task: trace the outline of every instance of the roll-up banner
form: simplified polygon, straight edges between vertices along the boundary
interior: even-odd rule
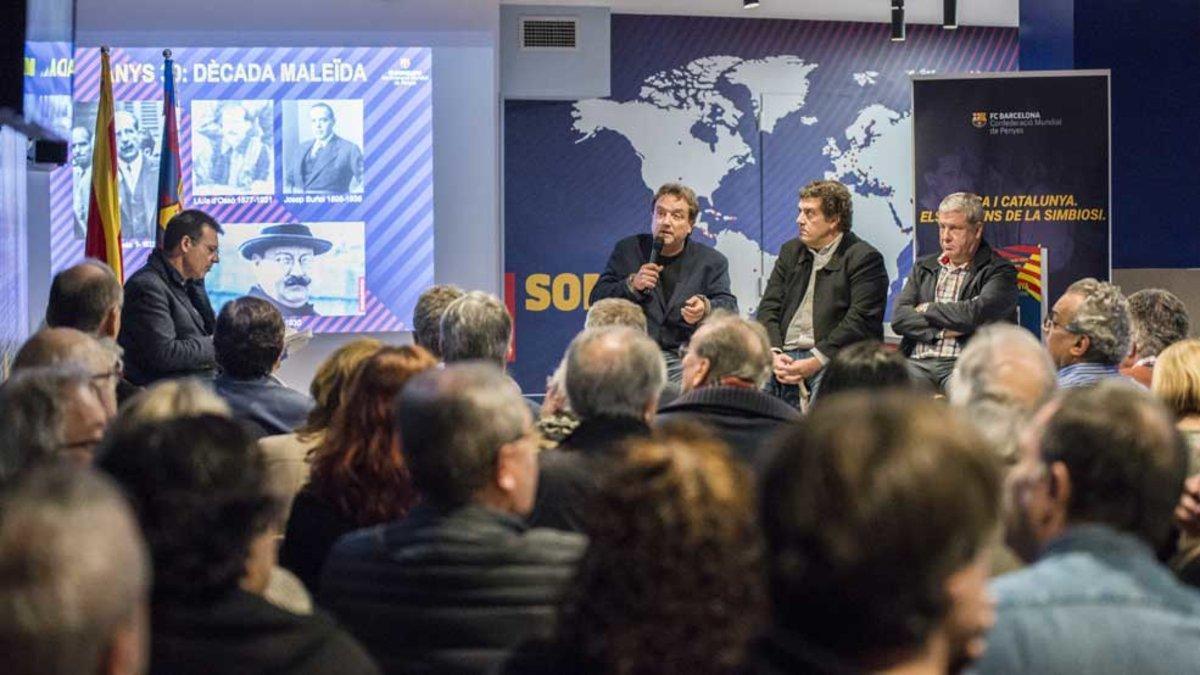
[[[1108,70],[1090,71],[1058,71],[950,76],[915,76],[912,81],[914,145],[915,222],[914,255],[918,257],[939,252],[937,212],[940,201],[952,192],[977,192],[984,204],[984,240],[1019,267],[1021,294],[1021,323],[1038,334],[1043,314],[1072,282],[1088,276],[1108,281],[1111,269],[1110,75]]]

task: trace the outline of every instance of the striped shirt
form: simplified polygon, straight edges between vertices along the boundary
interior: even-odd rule
[[[957,265],[952,264],[947,256],[943,255],[939,260],[940,269],[937,281],[934,302],[943,303],[959,301],[959,296],[967,278],[970,261]],[[957,338],[953,337],[946,338],[942,329],[935,341],[918,343],[913,351],[913,358],[956,358],[961,352],[962,348]]]
[[[1057,372],[1058,384],[1060,388],[1072,388],[1086,386],[1107,378],[1121,376],[1117,366],[1113,365],[1097,363],[1075,363],[1062,368]]]

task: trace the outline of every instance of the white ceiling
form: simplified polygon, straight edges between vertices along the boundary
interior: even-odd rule
[[[743,0],[501,0],[501,4],[547,5],[564,6],[609,6],[614,13],[657,14],[699,16],[717,16],[884,22],[890,21],[890,0],[761,0],[758,8],[747,10],[742,8]],[[1009,26],[1016,27],[1019,22],[1019,0],[957,0],[959,25]],[[905,0],[906,23],[940,24],[942,20],[943,0]]]

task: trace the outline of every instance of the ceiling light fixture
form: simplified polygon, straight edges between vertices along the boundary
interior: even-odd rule
[[[956,0],[943,0],[944,9],[942,27],[946,30],[954,30],[958,28],[957,13],[957,4]]]
[[[759,0],[743,0],[743,5],[744,9],[751,9],[756,8],[760,5]]]
[[[900,42],[905,40],[904,1],[905,0],[891,0],[891,41],[896,42]]]

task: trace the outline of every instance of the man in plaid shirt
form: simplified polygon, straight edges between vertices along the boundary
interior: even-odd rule
[[[892,319],[892,330],[902,336],[901,349],[909,358],[910,369],[915,377],[931,382],[939,390],[943,388],[967,339],[983,324],[999,321],[1015,321],[1017,299],[1016,268],[993,251],[983,238],[983,209],[980,197],[971,193],[959,192],[948,196],[941,202],[937,214],[941,252],[916,260],[904,287],[896,299]]]

